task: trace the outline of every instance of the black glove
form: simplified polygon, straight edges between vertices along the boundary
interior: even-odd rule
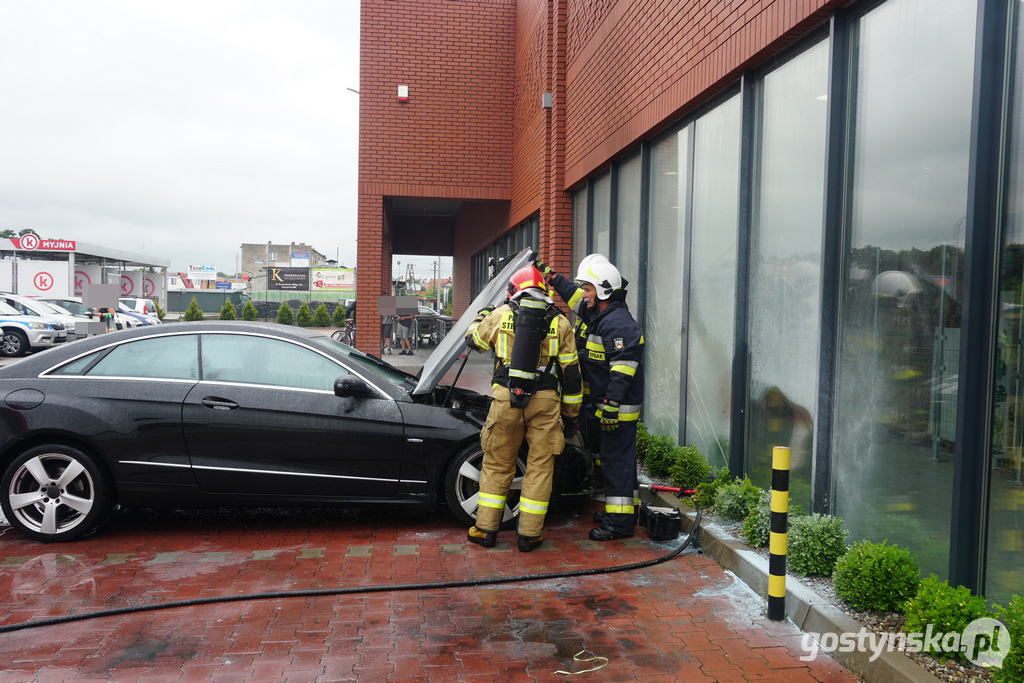
[[[534,267],[539,271],[540,271],[546,282],[550,282],[551,278],[555,275],[555,271],[551,267],[547,266],[544,262],[537,258],[534,262]]]
[[[577,418],[564,415],[562,415],[562,432],[565,439],[570,439],[577,433],[578,427]]]

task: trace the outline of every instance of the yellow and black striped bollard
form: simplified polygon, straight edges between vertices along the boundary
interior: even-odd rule
[[[772,486],[770,508],[770,545],[768,596],[768,618],[775,621],[781,621],[785,618],[786,568],[790,455],[790,448],[777,446],[773,448],[772,467]]]

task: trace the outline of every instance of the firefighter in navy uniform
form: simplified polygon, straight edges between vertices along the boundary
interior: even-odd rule
[[[520,446],[525,439],[529,449],[519,502],[518,549],[526,553],[543,543],[542,530],[551,492],[555,456],[563,451],[566,434],[574,433],[583,398],[581,375],[571,326],[547,294],[543,275],[531,265],[518,270],[510,279],[508,302],[495,310],[481,310],[467,331],[467,346],[479,351],[494,350],[495,369],[492,381],[492,401],[485,425],[481,432],[481,445],[484,451],[476,523],[468,532],[468,541],[487,547],[493,547],[501,524]]]
[[[574,282],[538,263],[546,279],[587,326],[586,346],[580,350],[581,365],[589,386],[589,396],[585,410],[599,422],[601,431],[599,448],[605,488],[605,512],[594,516],[599,525],[588,536],[593,540],[602,541],[633,536],[638,501],[638,485],[636,467],[636,428],[641,410],[644,391],[643,366],[643,331],[630,313],[625,301],[624,281],[617,269],[604,258],[593,255],[582,262]]]

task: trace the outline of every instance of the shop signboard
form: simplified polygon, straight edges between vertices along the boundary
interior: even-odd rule
[[[309,291],[310,279],[310,272],[309,268],[281,268],[271,267],[268,271],[268,289],[272,291]]]
[[[315,268],[311,270],[310,292],[339,292],[353,297],[355,293],[355,270],[350,268]]]
[[[69,295],[69,269],[67,261],[46,261],[22,260],[17,263],[17,272],[18,294],[32,296],[49,296],[64,297]]]

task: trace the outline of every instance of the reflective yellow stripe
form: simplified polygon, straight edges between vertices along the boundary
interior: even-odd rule
[[[574,294],[569,298],[568,305],[571,310],[578,312],[581,308],[581,301],[584,297],[584,292],[582,288],[578,288]]]
[[[548,507],[548,503],[543,501],[537,501],[521,497],[519,506],[520,512],[524,512],[534,514],[546,514]]]
[[[575,351],[570,354],[563,354],[558,356],[559,362],[563,364],[568,364],[578,361],[578,355]]]
[[[475,329],[473,333],[473,341],[475,345],[479,348],[483,350],[488,350],[491,348],[489,343],[482,339],[479,334],[479,330]]]
[[[531,380],[536,378],[537,374],[538,373],[522,371],[514,369],[509,369],[509,377],[513,377],[523,379],[527,379]]]
[[[506,497],[480,492],[478,495],[478,505],[481,506],[500,509],[505,507]]]
[[[613,372],[618,372],[630,376],[635,376],[636,369],[627,365],[622,364],[619,364],[611,366],[610,371]]]
[[[578,394],[574,395],[566,395],[562,397],[562,403],[573,404],[582,403],[583,399],[583,394]]]

